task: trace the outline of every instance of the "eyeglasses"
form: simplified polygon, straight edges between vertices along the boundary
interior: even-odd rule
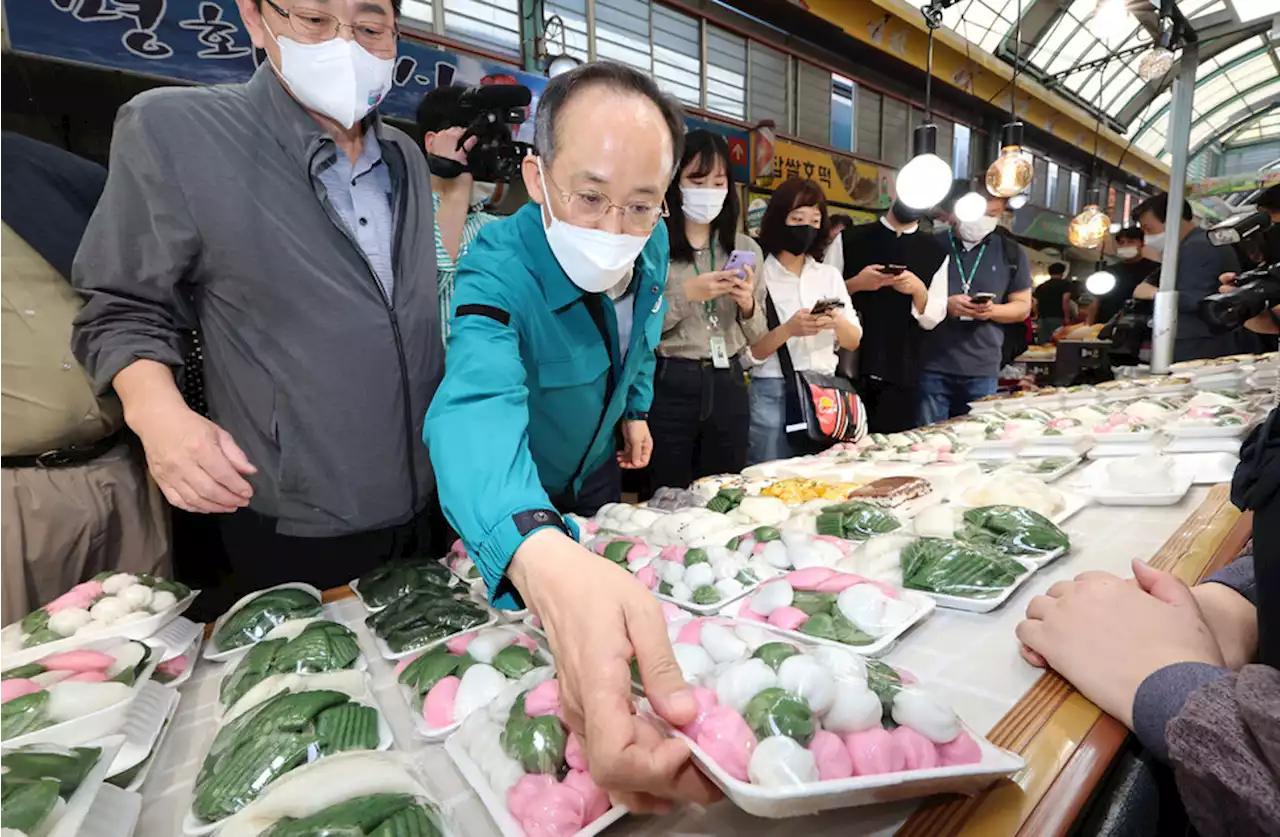
[[[631,233],[647,236],[654,230],[660,219],[670,216],[665,200],[660,205],[642,201],[635,201],[622,205],[612,203],[606,195],[593,190],[566,191],[560,188],[543,167],[543,175],[549,184],[559,193],[567,208],[569,223],[581,226],[598,224],[612,210],[618,210],[621,214],[623,228]]]
[[[303,7],[296,7],[286,10],[272,0],[265,0],[267,4],[289,23],[291,29],[301,43],[314,44],[331,40],[339,35],[341,29],[348,29],[357,43],[371,53],[380,57],[390,57],[395,54],[398,30],[395,25],[376,18],[358,20],[351,24],[342,23],[333,14]]]

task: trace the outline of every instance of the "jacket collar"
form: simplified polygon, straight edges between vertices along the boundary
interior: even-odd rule
[[[269,63],[262,63],[246,86],[248,98],[262,117],[266,126],[286,153],[308,171],[315,155],[326,143],[336,149],[336,144],[301,104],[290,95]],[[383,137],[382,121],[376,110],[362,121],[367,130],[370,126],[379,143]]]

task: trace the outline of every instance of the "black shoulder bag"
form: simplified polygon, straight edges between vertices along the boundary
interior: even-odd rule
[[[867,431],[866,411],[851,382],[843,377],[809,371],[795,371],[788,348],[785,341],[777,352],[787,396],[787,412],[785,428],[789,436],[802,434],[814,446],[824,448],[839,442],[857,442],[865,436]],[[780,320],[771,296],[766,293],[767,322],[771,330],[779,327]]]

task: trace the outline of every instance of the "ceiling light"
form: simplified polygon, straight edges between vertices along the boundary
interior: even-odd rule
[[[929,210],[945,197],[952,184],[952,170],[949,164],[936,154],[937,126],[926,122],[915,129],[913,139],[913,157],[900,171],[896,180],[897,198],[912,209]]]
[[[1098,205],[1096,191],[1091,190],[1090,196],[1091,202],[1070,222],[1068,230],[1068,239],[1073,246],[1084,248],[1097,248],[1103,243],[1110,229],[1111,219]]]
[[[986,214],[987,202],[986,197],[976,192],[972,191],[957,199],[954,208],[954,214],[957,220],[967,222],[974,221]]]
[[[547,65],[546,74],[550,79],[570,71],[581,65],[581,61],[573,56],[565,55],[557,55],[549,58]]]
[[[997,197],[1010,198],[1024,191],[1030,186],[1034,172],[1031,158],[1022,150],[1023,122],[1010,122],[1002,127],[1001,153],[986,171],[986,182],[988,190]]]
[[[1100,269],[1089,276],[1086,280],[1085,285],[1088,292],[1096,296],[1104,295],[1110,292],[1116,285],[1116,278],[1113,273],[1104,269]]]
[[[1174,54],[1171,50],[1156,46],[1142,57],[1139,63],[1138,73],[1143,81],[1153,81],[1162,77],[1171,70],[1174,60]]]
[[[1025,191],[1008,199],[1007,205],[1009,209],[1016,210],[1020,209],[1028,203],[1029,197]]]

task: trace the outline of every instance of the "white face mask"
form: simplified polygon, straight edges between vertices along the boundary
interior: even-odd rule
[[[372,111],[391,89],[394,59],[385,59],[374,56],[353,40],[338,38],[316,44],[304,44],[272,34],[279,47],[282,66],[276,69],[294,97],[307,108],[330,117],[345,128],[350,128]]]
[[[538,162],[546,210],[551,219],[550,225],[545,228],[548,243],[558,262],[574,285],[589,293],[601,293],[615,286],[632,266],[650,237],[612,233],[602,230],[574,226],[555,217],[547,189],[547,178],[539,157]]]
[[[681,205],[686,218],[696,223],[708,224],[718,217],[727,198],[728,190],[724,188],[698,188],[681,186]]]
[[[1165,242],[1165,230],[1158,233],[1144,235],[1144,244],[1149,247],[1157,253],[1163,253]]]
[[[1125,260],[1136,258],[1140,252],[1140,248],[1136,246],[1126,246],[1124,247],[1118,247],[1116,251],[1118,257]]]
[[[492,199],[497,190],[497,183],[474,182],[472,187],[470,201],[470,206],[487,205]]]
[[[955,227],[956,234],[963,241],[970,244],[974,244],[982,240],[995,231],[1000,218],[985,215],[973,221],[957,221]]]

